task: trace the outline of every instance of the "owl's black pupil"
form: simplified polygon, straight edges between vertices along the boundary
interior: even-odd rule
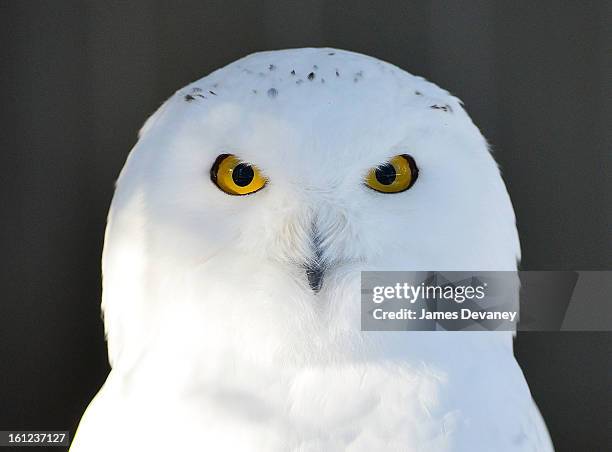
[[[239,163],[233,170],[232,173],[232,178],[234,182],[237,186],[244,187],[250,184],[253,180],[254,176],[254,172],[251,166],[243,163]]]
[[[394,167],[389,163],[388,163],[376,169],[375,174],[377,181],[383,185],[389,185],[393,183],[396,178],[396,171]]]

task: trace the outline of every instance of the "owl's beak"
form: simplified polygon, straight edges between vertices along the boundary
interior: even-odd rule
[[[312,290],[316,293],[318,293],[322,285],[325,268],[321,265],[317,263],[318,264],[310,265],[306,266],[306,273],[309,284]]]
[[[312,258],[305,266],[306,274],[310,287],[317,294],[321,288],[325,271],[325,265],[323,261],[323,251],[321,247],[321,242],[317,228],[313,223],[311,231],[310,244],[312,251]]]

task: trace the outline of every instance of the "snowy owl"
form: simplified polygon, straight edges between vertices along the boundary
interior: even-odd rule
[[[512,351],[513,332],[367,332],[360,329],[360,272],[366,270],[516,270],[520,249],[511,202],[486,142],[457,99],[433,84],[378,59],[342,50],[308,48],[257,53],[241,59],[179,90],[147,120],[120,175],[108,219],[103,257],[103,310],[112,372],[82,417],[72,451],[470,451],[552,451],[548,433]]]

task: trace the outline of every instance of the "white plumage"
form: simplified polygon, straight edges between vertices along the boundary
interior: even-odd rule
[[[511,202],[487,144],[456,98],[431,83],[374,58],[336,49],[295,49],[254,54],[237,61],[178,91],[146,122],[120,176],[109,215],[103,261],[103,306],[112,372],[84,415],[71,450],[76,451],[493,451],[551,451],[549,436],[512,352],[512,332],[360,332],[360,270],[515,270],[520,251]],[[258,167],[269,181],[262,190],[247,196],[230,196],[211,181],[210,170],[220,154],[231,154]],[[362,184],[369,170],[400,154],[412,155],[421,172],[413,187],[401,193],[384,195]],[[316,261],[326,264],[320,292],[311,288],[304,268]]]

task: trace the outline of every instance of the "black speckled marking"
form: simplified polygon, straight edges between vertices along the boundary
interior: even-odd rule
[[[307,77],[309,81],[311,81],[315,79],[315,74],[316,73],[313,72],[309,73]]]
[[[304,80],[300,79],[296,81],[296,84],[299,85],[303,83],[303,81]]]
[[[217,95],[214,91],[210,90],[209,89],[209,93],[215,96],[217,96]]]
[[[296,74],[295,70],[292,70],[290,74],[293,76],[297,75]]]
[[[448,104],[442,105],[435,104],[430,106],[431,109],[441,110],[445,112],[451,112],[451,114],[453,110],[452,109]]]
[[[331,56],[335,55],[335,52],[332,52],[328,53],[329,56]]]
[[[314,66],[313,64],[313,69],[316,70],[318,70],[318,66],[315,64]]]
[[[277,68],[276,67],[274,64],[270,64],[268,68],[270,72],[271,71],[273,71]]]
[[[339,71],[336,69],[335,73],[338,78],[340,75]]]
[[[278,94],[278,90],[274,88],[270,88],[267,92],[268,97],[272,98],[276,98]]]
[[[208,99],[203,95],[201,94],[202,90],[201,88],[197,87],[193,87],[190,94],[186,94],[183,99],[187,102],[191,102],[198,99],[195,98],[199,97],[197,98]]]
[[[422,96],[422,93],[419,91],[415,91],[414,94],[418,96]]]

